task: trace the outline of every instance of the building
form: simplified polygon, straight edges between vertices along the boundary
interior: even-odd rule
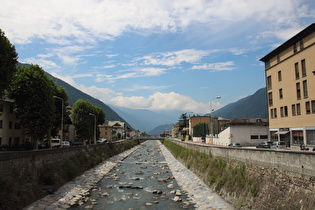
[[[315,25],[314,23],[309,26],[284,43],[259,60],[265,63],[265,68],[266,86],[268,106],[269,122],[269,131],[271,140],[282,140],[291,144],[292,149],[298,149],[301,144],[308,146],[315,146],[315,58]]]
[[[112,126],[103,124],[104,125],[98,125],[99,131],[99,138],[102,139],[106,139],[111,141],[112,139]]]
[[[262,141],[268,141],[268,119],[245,118],[246,119],[236,119],[229,121],[224,127],[226,128],[219,133],[218,137],[214,138],[212,144],[224,146],[227,146],[232,143],[239,143],[243,146],[254,146],[258,145]]]
[[[14,111],[14,105],[12,100],[4,98],[5,99],[0,99],[0,148],[7,149],[16,149],[22,144],[26,143],[25,140],[26,140],[25,135],[24,129],[21,127],[18,121],[16,113]]]
[[[124,139],[126,134],[126,131],[125,122],[117,121],[110,121],[109,120],[108,125],[112,127],[112,134],[113,138],[112,140]]]

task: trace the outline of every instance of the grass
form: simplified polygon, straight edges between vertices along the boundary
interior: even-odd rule
[[[186,166],[188,168],[195,172],[198,175],[210,186],[214,188],[219,193],[222,189],[230,194],[235,193],[238,197],[240,194],[244,194],[247,196],[256,197],[258,194],[260,185],[255,179],[251,177],[247,174],[246,165],[240,162],[232,162],[226,159],[218,157],[214,157],[211,153],[207,154],[183,147],[169,140],[164,140],[164,144],[172,153],[176,158],[181,160]]]

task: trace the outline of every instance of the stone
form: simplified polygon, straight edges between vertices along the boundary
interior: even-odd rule
[[[153,204],[148,202],[147,201],[146,206],[152,206]]]
[[[174,188],[174,185],[173,184],[169,184],[168,186],[167,184],[167,188],[172,189]]]
[[[179,196],[175,196],[173,199],[174,202],[181,202],[182,200]]]

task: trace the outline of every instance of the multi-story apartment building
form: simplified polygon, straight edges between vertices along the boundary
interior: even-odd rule
[[[292,149],[296,149],[302,144],[309,146],[315,146],[315,25],[314,23],[309,26],[284,43],[262,58],[261,59],[265,64],[265,69],[267,97],[269,120],[269,135],[272,140],[283,140],[291,144]]]
[[[25,143],[25,134],[24,130],[20,125],[18,121],[16,113],[14,111],[13,101],[9,99],[3,98],[4,99],[0,99],[0,148],[5,147],[9,149],[14,148],[18,148],[21,144]]]

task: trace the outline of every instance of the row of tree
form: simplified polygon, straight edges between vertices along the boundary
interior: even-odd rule
[[[15,110],[19,119],[19,123],[25,130],[25,132],[34,148],[37,148],[37,144],[45,138],[50,140],[52,135],[55,136],[61,128],[61,118],[65,122],[71,120],[75,127],[76,138],[84,143],[93,137],[93,132],[98,124],[102,124],[105,120],[105,114],[102,109],[91,104],[89,101],[79,100],[73,105],[73,109],[71,115],[67,113],[65,108],[68,104],[68,97],[65,89],[56,85],[48,76],[42,68],[37,65],[24,65],[18,63],[18,55],[14,47],[7,38],[0,28],[0,98],[6,96],[14,100]],[[62,112],[65,116],[60,116]],[[96,117],[96,123],[93,122]]]

